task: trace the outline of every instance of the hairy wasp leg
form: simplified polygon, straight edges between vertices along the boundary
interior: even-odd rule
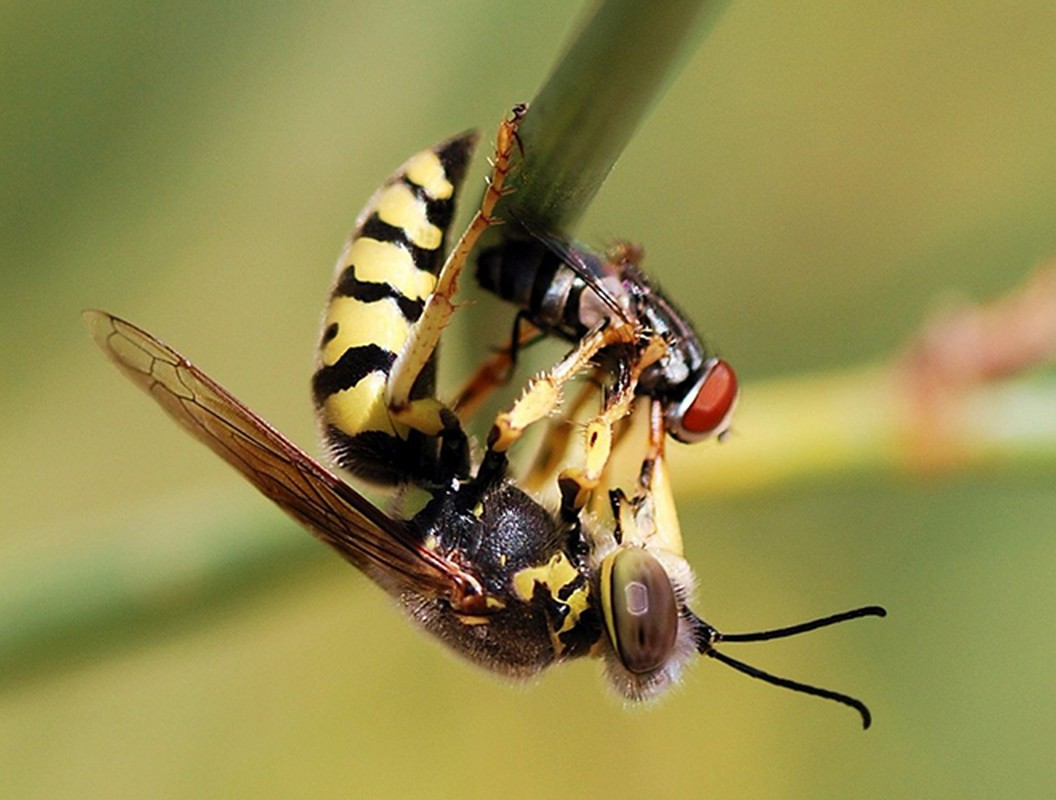
[[[522,394],[508,410],[498,415],[488,436],[488,453],[504,454],[523,434],[533,424],[546,418],[558,408],[563,398],[563,388],[570,380],[593,368],[593,358],[603,349],[618,344],[629,344],[627,331],[620,326],[613,326],[602,323],[584,336],[577,344],[575,348],[552,368],[530,380]]]
[[[478,479],[485,484],[504,474],[507,463],[507,451],[524,433],[530,426],[550,416],[560,406],[563,399],[563,388],[568,382],[593,367],[593,359],[602,350],[615,344],[626,344],[633,339],[633,332],[602,322],[580,339],[574,349],[549,370],[531,379],[519,397],[508,410],[498,414],[487,437],[487,448],[478,471]]]
[[[496,139],[496,150],[491,173],[480,207],[467,228],[450,252],[440,272],[435,288],[426,301],[421,316],[412,328],[406,343],[394,362],[386,390],[386,403],[394,419],[428,435],[437,435],[446,428],[441,412],[447,407],[432,398],[411,400],[412,388],[432,357],[444,330],[456,308],[453,298],[457,290],[458,279],[469,255],[484,231],[496,221],[493,211],[504,193],[504,184],[510,170],[510,161],[514,145],[517,141],[516,130],[528,107],[519,104],[500,126]]]
[[[572,401],[566,405],[565,413],[558,417],[552,417],[538,449],[520,482],[525,491],[540,492],[555,482],[561,465],[567,458],[573,434],[580,426],[576,421],[585,405],[599,390],[598,382],[591,380],[582,386]]]
[[[659,336],[651,336],[640,347],[637,343],[619,363],[615,385],[607,395],[601,413],[587,423],[585,430],[585,454],[582,466],[571,467],[562,471],[558,479],[561,496],[561,514],[566,519],[574,518],[589,501],[602,479],[611,457],[614,445],[614,429],[617,423],[629,414],[633,408],[636,397],[635,393],[642,371],[663,356],[667,349],[664,342]]]
[[[479,365],[476,371],[465,384],[451,405],[463,420],[470,418],[484,401],[499,387],[508,383],[515,367],[519,350],[543,338],[544,333],[526,320],[518,313],[510,343],[497,351]]]

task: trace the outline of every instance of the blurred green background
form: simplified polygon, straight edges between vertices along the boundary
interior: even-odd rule
[[[129,317],[173,343],[297,441],[311,447],[314,429],[307,388],[313,345],[334,257],[359,208],[380,181],[412,152],[471,125],[490,132],[509,105],[536,92],[578,15],[578,4],[413,3],[7,3],[0,11],[0,345],[0,480],[5,641],[18,643],[19,626],[101,603],[102,589],[195,561],[203,541],[230,550],[230,578],[219,588],[188,578],[166,594],[101,610],[112,625],[53,630],[0,656],[0,796],[17,797],[675,796],[760,797],[1041,797],[1056,788],[1056,644],[1045,624],[1056,610],[1056,488],[1051,470],[1017,465],[943,477],[861,475],[742,496],[682,500],[688,555],[701,577],[701,611],[721,629],[744,630],[788,623],[867,602],[885,603],[891,617],[733,651],[760,667],[862,696],[877,720],[865,734],[849,710],[753,682],[708,660],[689,671],[682,687],[652,709],[625,711],[605,690],[596,663],[569,664],[526,687],[512,687],[466,666],[404,623],[387,598],[275,512],[231,471],[175,428],[101,360],[80,325],[79,310],[98,306]],[[579,230],[589,242],[620,236],[645,242],[649,267],[740,371],[749,405],[753,381],[863,364],[899,346],[946,292],[983,300],[1007,290],[1056,247],[1056,9],[1052,3],[809,3],[733,4],[641,129]],[[448,346],[447,375],[458,375],[459,348]],[[721,470],[722,447],[701,464]]]

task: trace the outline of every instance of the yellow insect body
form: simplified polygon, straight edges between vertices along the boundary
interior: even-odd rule
[[[434,288],[443,260],[444,238],[454,212],[454,202],[476,139],[475,134],[464,134],[413,156],[370,198],[339,258],[323,324],[313,388],[323,438],[335,463],[363,478],[387,485],[425,478],[434,473],[438,456],[435,439],[394,420],[386,394],[396,360],[413,339],[413,331]],[[430,398],[435,390],[431,358],[414,380],[410,400]]]

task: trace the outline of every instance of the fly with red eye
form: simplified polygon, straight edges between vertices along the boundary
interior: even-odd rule
[[[651,453],[643,464],[643,474],[651,470],[650,462],[662,456],[662,439],[667,435],[685,444],[713,437],[721,441],[728,434],[738,395],[738,380],[730,364],[710,353],[689,319],[641,269],[642,247],[621,242],[602,255],[553,235],[540,233],[522,224],[526,236],[511,235],[498,245],[483,249],[477,260],[476,277],[481,287],[518,307],[511,344],[483,366],[456,405],[462,413],[512,373],[519,347],[547,335],[573,343],[573,351],[541,381],[530,383],[520,405],[550,414],[556,409],[562,382],[591,370],[602,391],[602,411],[583,426],[586,455],[581,465],[565,469],[559,476],[562,518],[574,523],[596,489],[604,484],[611,453],[628,429],[619,424],[643,399],[651,407]],[[490,439],[501,452],[527,427],[525,420],[502,420]]]
[[[621,242],[604,256],[555,237],[531,232],[531,239],[512,239],[482,251],[477,261],[477,280],[482,288],[518,306],[517,327],[524,321],[543,332],[577,344],[600,325],[633,330],[633,346],[610,347],[596,358],[609,373],[615,373],[659,339],[663,352],[638,375],[633,393],[659,401],[663,405],[665,431],[678,441],[690,443],[713,437],[722,440],[729,430],[739,390],[736,374],[728,362],[711,354],[688,318],[640,268],[642,248]],[[512,358],[523,339],[515,329],[511,347]]]

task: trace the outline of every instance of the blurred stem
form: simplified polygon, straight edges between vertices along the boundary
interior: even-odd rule
[[[834,476],[873,475],[880,473],[950,474],[985,465],[1031,463],[1051,469],[1056,463],[1056,375],[1044,375],[1002,383],[981,385],[944,399],[939,414],[921,407],[902,364],[896,363],[749,385],[738,408],[730,440],[718,446],[671,446],[667,450],[676,491],[682,496],[709,497],[779,489],[794,482],[817,482]]]
[[[0,691],[111,651],[118,647],[170,631],[174,624],[196,625],[235,598],[242,600],[296,574],[299,566],[329,560],[329,551],[293,529],[263,504],[252,512],[232,506],[227,492],[221,499],[212,489],[177,498],[154,497],[139,507],[122,511],[119,517],[79,531],[84,547],[63,549],[44,559],[38,551],[24,561],[5,559],[0,565]]]
[[[165,504],[155,499],[132,518],[102,526],[98,535],[85,534],[84,542],[107,542],[59,554],[51,560],[0,564],[0,690],[37,676],[42,667],[56,668],[181,623],[194,624],[226,598],[241,598],[271,587],[295,565],[321,563],[331,557],[326,549],[260,503],[260,513],[239,514],[209,492]],[[972,388],[944,406],[940,419],[919,415],[901,363],[747,385],[730,442],[668,448],[673,483],[681,499],[754,492],[839,476],[941,469],[947,473],[985,464],[1012,462],[1052,469],[1056,461],[1056,378],[1053,374]]]
[[[630,139],[701,37],[715,25],[729,0],[668,0],[662,3],[648,3],[637,0],[607,0],[596,7],[535,99],[519,131],[525,160],[509,180],[513,191],[506,203],[511,215],[541,231],[570,231],[586,209]]]

